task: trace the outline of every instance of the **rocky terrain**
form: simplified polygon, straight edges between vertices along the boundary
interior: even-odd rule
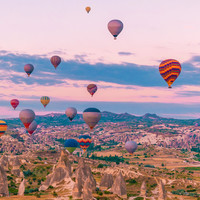
[[[0,138],[0,149],[1,153],[0,162],[0,195],[2,199],[61,199],[82,199],[86,200],[93,199],[130,199],[134,199],[138,200],[143,199],[160,199],[158,200],[169,199],[200,199],[200,126],[193,126],[194,120],[179,120],[162,118],[155,115],[147,114],[141,117],[138,117],[127,114],[116,114],[104,112],[102,120],[95,128],[93,132],[90,132],[87,126],[82,123],[82,117],[80,114],[75,121],[69,125],[68,121],[64,124],[67,119],[60,120],[63,115],[57,114],[46,115],[43,120],[41,116],[36,117],[41,123],[35,133],[30,137],[24,130],[20,124],[16,125],[14,123],[18,119],[11,119],[5,121],[12,124],[6,134]],[[87,133],[91,135],[93,142],[84,155],[79,147],[73,155],[69,155],[63,148],[64,140],[71,138],[77,138],[82,133]],[[129,155],[124,148],[124,143],[129,140],[135,140],[138,144],[138,149],[133,155]]]

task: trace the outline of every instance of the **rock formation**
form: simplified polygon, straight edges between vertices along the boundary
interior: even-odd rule
[[[105,173],[101,180],[100,185],[100,187],[104,187],[107,188],[107,189],[112,187],[114,181],[113,178],[112,174],[109,174]]]
[[[8,157],[4,155],[3,155],[0,160],[0,166],[2,166],[6,172],[7,171],[10,169],[8,169],[9,167]]]
[[[165,200],[166,198],[166,193],[164,185],[162,180],[160,178],[158,181],[158,187],[159,191],[158,200]]]
[[[113,184],[111,190],[114,194],[116,194],[121,197],[123,198],[127,198],[126,183],[121,173],[122,172],[120,172],[115,179]]]
[[[144,180],[141,186],[140,196],[142,197],[146,197],[146,189],[147,191],[146,186],[146,182]]]
[[[18,177],[23,177],[23,175],[20,169],[21,164],[19,158],[16,156],[11,156],[9,163],[9,164],[12,168],[11,173]]]
[[[78,199],[82,198],[82,194],[86,199],[86,196],[90,196],[93,191],[95,191],[96,187],[96,182],[92,174],[90,167],[86,165],[83,159],[81,158],[80,158],[78,167],[77,168],[75,172],[75,174],[76,180],[75,185],[72,192],[73,198],[74,199]],[[86,182],[87,179],[87,184]],[[88,184],[88,189],[87,187]]]
[[[71,165],[68,159],[68,154],[63,150],[62,152],[61,150],[61,155],[59,160],[56,166],[54,167],[53,172],[46,177],[46,181],[42,183],[42,184],[39,189],[40,191],[43,190],[47,190],[50,185],[54,187],[55,187],[61,183],[63,181],[65,182],[61,185],[64,187],[68,189],[72,189],[74,187],[74,183],[71,178]]]
[[[0,166],[0,195],[1,197],[4,196],[2,197],[9,196],[8,188],[7,177],[6,173],[3,167]]]
[[[91,178],[92,177],[88,177],[84,184],[83,189],[83,200],[92,200],[93,198],[92,194],[93,190],[93,182]]]
[[[18,195],[20,196],[24,196],[25,186],[25,179],[22,179],[24,180],[20,183],[18,191]]]

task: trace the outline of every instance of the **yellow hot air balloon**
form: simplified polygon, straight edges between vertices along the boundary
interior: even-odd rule
[[[4,136],[4,132],[5,133],[7,129],[7,125],[5,121],[0,120],[0,138],[3,134]]]
[[[42,96],[40,100],[44,107],[46,107],[50,101],[50,98],[46,96],[43,96],[43,98]]]
[[[91,7],[86,7],[85,9],[88,14],[91,10]]]

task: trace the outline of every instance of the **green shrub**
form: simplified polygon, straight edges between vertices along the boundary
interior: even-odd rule
[[[112,192],[108,191],[104,191],[104,194],[112,194]]]
[[[130,185],[137,184],[137,181],[134,179],[128,179],[127,181]]]
[[[137,197],[133,200],[144,200],[144,198],[142,197]]]
[[[19,194],[18,193],[18,189],[11,187],[9,189],[9,193],[15,195]]]
[[[144,167],[155,168],[155,166],[153,165],[146,164],[148,165],[144,165]]]
[[[38,198],[40,198],[40,194],[38,193],[37,193],[34,195]]]
[[[104,166],[102,163],[98,165],[97,168],[103,168]]]
[[[52,194],[54,197],[58,197],[58,194],[54,191]]]

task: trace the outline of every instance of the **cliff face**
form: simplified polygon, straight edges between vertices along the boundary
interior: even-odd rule
[[[96,187],[96,182],[92,174],[91,168],[85,164],[84,160],[81,158],[80,158],[78,167],[77,168],[75,172],[75,176],[76,180],[75,185],[72,192],[73,198],[74,199],[79,199],[83,197],[85,199],[86,197],[90,199],[93,191],[95,191]]]
[[[61,155],[59,160],[56,166],[54,167],[53,172],[46,177],[46,181],[42,183],[42,184],[39,189],[40,191],[43,190],[47,190],[50,185],[54,187],[55,187],[61,183],[63,181],[64,181],[63,186],[66,190],[66,186],[68,189],[72,189],[74,185],[74,183],[71,178],[71,165],[68,159],[68,155],[65,151],[61,151]]]
[[[0,196],[3,197],[9,196],[8,188],[7,177],[6,173],[3,167],[0,166]]]
[[[127,198],[126,183],[123,177],[121,172],[120,172],[115,179],[113,184],[111,190],[114,194],[116,194],[121,197],[123,198]]]
[[[109,188],[111,188],[114,182],[112,174],[109,174],[105,173],[101,180],[100,187],[104,187],[108,189]]]

